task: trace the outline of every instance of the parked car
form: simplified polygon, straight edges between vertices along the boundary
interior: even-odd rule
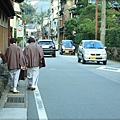
[[[107,63],[107,54],[105,48],[101,42],[102,41],[96,40],[82,40],[80,44],[79,43],[78,53],[77,51],[78,62],[82,62],[83,64],[88,61],[96,61],[98,63],[103,62],[104,65],[108,64]]]
[[[38,42],[37,43],[42,46],[44,54],[45,55],[53,55],[51,56],[56,57],[56,51],[54,42],[51,40],[45,39],[43,40],[38,40]]]
[[[60,46],[60,54],[63,55],[64,54],[68,54],[75,55],[75,47],[72,40],[62,40]]]

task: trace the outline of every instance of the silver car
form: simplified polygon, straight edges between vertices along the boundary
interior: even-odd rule
[[[82,62],[83,64],[88,61],[96,61],[98,63],[103,62],[104,65],[108,64],[107,63],[107,54],[105,48],[101,42],[102,41],[96,40],[82,40],[80,44],[79,43],[78,53],[77,51],[78,62]]]

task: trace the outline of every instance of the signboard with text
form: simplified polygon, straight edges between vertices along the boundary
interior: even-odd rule
[[[24,35],[24,26],[23,25],[19,25],[17,28],[17,37],[23,37]]]

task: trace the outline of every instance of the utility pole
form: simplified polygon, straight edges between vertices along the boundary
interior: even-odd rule
[[[105,36],[106,22],[106,0],[102,0],[102,4],[101,7],[102,5],[101,14],[101,32],[100,39],[104,46],[105,46]]]
[[[60,25],[59,21],[60,23],[59,14],[59,6],[60,8],[59,4],[59,0],[58,1],[58,9],[57,7],[58,12],[57,17],[58,15],[57,22],[57,41],[60,45],[60,38],[59,33],[60,35],[59,30],[59,23]]]
[[[41,6],[41,16],[42,14],[41,21],[41,39],[43,39],[43,16],[42,5]]]
[[[95,32],[95,38],[97,41],[98,33],[98,0],[96,0],[96,19]]]
[[[60,29],[59,31],[60,23],[60,14],[61,4],[61,0],[57,0],[58,4],[57,2],[58,7],[57,5],[57,12],[58,10],[57,15],[57,41],[59,45],[60,43]]]

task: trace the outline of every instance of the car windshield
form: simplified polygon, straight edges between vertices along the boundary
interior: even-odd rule
[[[84,48],[88,48],[89,50],[89,48],[96,49],[103,49],[104,48],[101,42],[97,41],[86,41],[84,44]]]
[[[48,45],[53,44],[52,41],[39,41],[38,44],[41,45]]]
[[[62,45],[67,46],[73,46],[72,42],[70,41],[62,41]]]

